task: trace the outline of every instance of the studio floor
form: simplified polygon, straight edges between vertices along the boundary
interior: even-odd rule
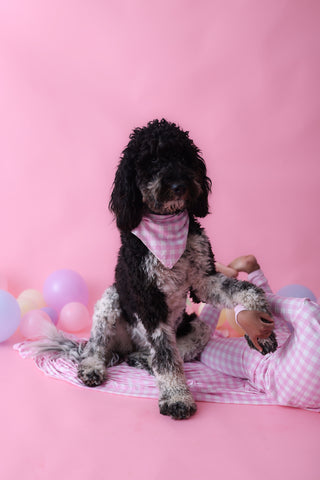
[[[21,340],[18,334],[0,345],[1,381],[1,446],[0,479],[7,480],[67,479],[71,480],[116,478],[120,480],[189,479],[266,479],[319,480],[319,450],[320,414],[284,407],[229,405],[199,402],[197,415],[187,421],[174,421],[159,414],[156,400],[129,397],[84,389],[47,377],[37,369],[32,360],[24,360],[12,349],[14,342]]]

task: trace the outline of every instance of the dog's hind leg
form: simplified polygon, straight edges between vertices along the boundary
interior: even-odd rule
[[[102,297],[96,304],[93,318],[93,322],[90,337],[84,349],[78,368],[78,377],[86,386],[94,387],[103,383],[106,379],[106,370],[107,366],[112,360],[114,354],[115,340],[115,334],[117,330],[117,325],[121,316],[121,312],[118,294],[115,286],[111,286],[104,293]]]
[[[206,346],[211,336],[212,331],[210,326],[204,322],[194,313],[190,315],[184,312],[183,320],[179,326],[176,335],[176,342],[181,357],[184,362],[189,362],[197,358]],[[150,349],[146,348],[129,354],[126,361],[129,366],[146,370],[153,375],[152,364],[152,357]]]
[[[141,369],[146,370],[149,374],[153,375],[153,372],[151,364],[152,364],[152,357],[149,349],[141,349],[143,350],[136,351],[132,353],[130,353],[126,359],[127,364],[132,367]]]
[[[185,363],[196,359],[206,346],[211,336],[211,327],[200,319],[195,313],[189,315],[185,313],[182,323],[179,325],[176,336],[177,336],[177,346],[182,359]]]

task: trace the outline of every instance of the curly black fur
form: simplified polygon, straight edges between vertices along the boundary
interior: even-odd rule
[[[185,308],[188,292],[194,301],[209,303],[229,308],[241,303],[246,309],[269,312],[269,307],[262,290],[249,283],[226,277],[216,272],[214,256],[209,240],[196,217],[204,217],[209,213],[208,196],[211,190],[211,181],[207,176],[206,167],[198,149],[185,131],[163,119],[151,121],[146,127],[134,129],[116,172],[109,208],[114,213],[121,236],[121,243],[115,275],[115,284],[109,287],[96,304],[90,338],[86,344],[68,340],[55,329],[46,341],[35,342],[34,349],[40,353],[53,350],[78,362],[78,376],[86,385],[94,387],[107,380],[106,368],[126,358],[129,365],[145,369],[155,376],[159,389],[159,413],[178,419],[188,418],[196,412],[196,406],[184,376],[183,361],[191,361],[197,358],[211,337],[211,328],[195,315],[186,315]],[[164,266],[131,230],[138,226],[144,214],[175,215],[186,211],[190,217],[185,250],[172,269]],[[269,338],[259,341],[264,354],[275,350],[277,346],[276,337],[272,333]],[[254,346],[247,337],[249,345]]]
[[[159,201],[167,199],[172,185],[180,185],[184,188],[188,188],[189,196],[187,206],[189,213],[197,217],[204,217],[209,213],[208,196],[211,190],[211,181],[207,176],[206,167],[199,150],[189,137],[189,132],[184,131],[174,124],[163,119],[149,122],[147,126],[142,128],[136,128],[130,136],[130,140],[122,155],[115,177],[109,208],[114,213],[119,230],[123,232],[130,232],[140,224],[144,212],[151,211],[158,213],[164,213],[155,210],[156,205],[148,205],[143,198],[142,189],[153,179],[158,178],[160,172],[164,170]],[[195,181],[199,184],[200,192],[196,192]]]
[[[230,308],[239,303],[243,304],[246,308],[268,312],[269,308],[262,291],[250,283],[228,278],[216,272],[213,252],[209,240],[195,217],[205,217],[209,212],[208,197],[212,185],[199,150],[190,138],[188,132],[163,119],[151,121],[146,127],[135,129],[130,136],[130,140],[122,155],[115,177],[109,206],[114,215],[121,234],[121,243],[115,275],[115,284],[107,290],[96,306],[91,336],[84,350],[78,371],[79,378],[88,385],[96,385],[106,379],[105,368],[114,354],[127,357],[129,364],[145,368],[154,374],[158,382],[160,412],[177,419],[188,418],[196,411],[196,406],[185,380],[182,361],[197,358],[210,338],[210,328],[196,316],[186,316],[185,309],[187,293],[195,300]],[[189,215],[189,228],[186,249],[176,264],[170,269],[164,266],[132,232],[139,224],[144,215],[150,213],[161,215],[177,214],[186,210]],[[272,337],[264,346],[264,350],[271,351],[276,347]]]

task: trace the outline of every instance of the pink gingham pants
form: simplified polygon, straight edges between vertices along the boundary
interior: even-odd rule
[[[258,270],[249,275],[248,280],[265,290],[275,321],[275,332],[277,336],[279,347],[276,352],[263,356],[258,352],[249,348],[244,338],[221,338],[216,335],[212,338],[201,355],[201,362],[215,371],[240,379],[246,379],[254,390],[265,394],[277,404],[303,408],[318,409],[320,405],[320,306],[308,299],[279,297],[273,294],[262,271]],[[213,332],[216,327],[220,312],[210,305],[206,305],[200,315],[203,320],[212,325]]]

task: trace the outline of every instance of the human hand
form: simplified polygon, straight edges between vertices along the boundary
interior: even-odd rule
[[[237,278],[238,274],[238,271],[235,269],[229,266],[228,267],[218,262],[215,262],[215,265],[217,272],[221,273],[231,278]]]
[[[237,319],[239,325],[247,334],[255,347],[261,353],[263,350],[257,339],[264,339],[268,338],[271,334],[274,328],[274,320],[267,313],[259,311],[244,310],[239,312]]]
[[[238,272],[245,272],[249,274],[256,270],[260,269],[260,267],[255,256],[251,255],[246,255],[235,258],[228,266],[228,267],[237,271]]]

